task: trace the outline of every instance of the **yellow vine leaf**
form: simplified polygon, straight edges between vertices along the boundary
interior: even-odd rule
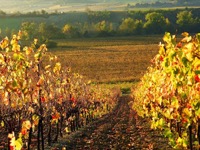
[[[56,63],[54,68],[53,71],[55,73],[59,72],[61,69],[61,63],[57,62],[59,63]]]
[[[18,138],[15,142],[15,150],[21,150],[23,146],[22,138]]]
[[[8,47],[9,43],[9,41],[8,37],[6,37],[0,42],[0,46],[2,50],[3,50]]]
[[[187,32],[183,32],[181,35],[185,37],[188,37],[189,35],[189,33]]]
[[[5,123],[4,125],[4,121],[1,121],[1,126],[4,127]]]

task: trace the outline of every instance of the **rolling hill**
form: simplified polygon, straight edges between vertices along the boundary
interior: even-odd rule
[[[23,13],[35,11],[39,11],[44,10],[48,12],[53,12],[57,11],[61,12],[74,11],[85,11],[86,9],[97,10],[97,11],[106,10],[110,11],[111,10],[123,10],[127,9],[127,5],[129,4],[131,5],[148,3],[149,4],[157,2],[164,3],[170,2],[177,3],[184,2],[189,3],[193,2],[198,3],[199,0],[190,0],[189,2],[185,0],[47,0],[1,0],[0,9],[1,10],[7,13],[15,13],[19,11]]]

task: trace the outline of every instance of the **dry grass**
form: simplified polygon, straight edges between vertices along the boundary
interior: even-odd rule
[[[51,52],[57,55],[60,60],[64,65],[71,66],[73,71],[81,74],[87,78],[92,80],[94,82],[108,82],[135,81],[139,80],[146,70],[149,65],[150,65],[150,61],[155,55],[158,51],[158,44],[155,44],[155,39],[147,37],[140,38],[136,40],[129,38],[113,39],[92,39],[68,41],[59,41],[59,48]],[[156,37],[158,43],[161,38]],[[152,42],[154,44],[148,44]],[[141,38],[143,40],[138,40]]]

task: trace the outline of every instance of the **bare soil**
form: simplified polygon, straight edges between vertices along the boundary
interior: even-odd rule
[[[167,139],[163,137],[160,131],[151,130],[150,126],[149,121],[146,119],[139,117],[135,111],[130,108],[129,103],[132,100],[130,96],[122,96],[119,100],[117,105],[115,109],[110,113],[99,119],[89,124],[85,127],[75,132],[65,136],[64,138],[60,139],[58,143],[54,145],[55,149],[79,150],[143,150],[141,149],[150,150],[168,150],[172,149],[168,143]]]

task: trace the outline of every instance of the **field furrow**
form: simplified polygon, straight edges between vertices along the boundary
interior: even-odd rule
[[[89,124],[83,129],[66,137],[59,142],[58,147],[66,147],[66,149],[72,149],[76,150],[80,149],[81,150],[85,149],[100,150],[98,149],[106,150],[121,149],[119,150],[140,149],[168,149],[166,150],[172,149],[168,144],[167,140],[161,134],[161,132],[150,129],[149,121],[138,116],[136,112],[129,107],[129,103],[132,99],[128,96],[122,96],[119,100],[117,105],[113,112],[90,124]]]

